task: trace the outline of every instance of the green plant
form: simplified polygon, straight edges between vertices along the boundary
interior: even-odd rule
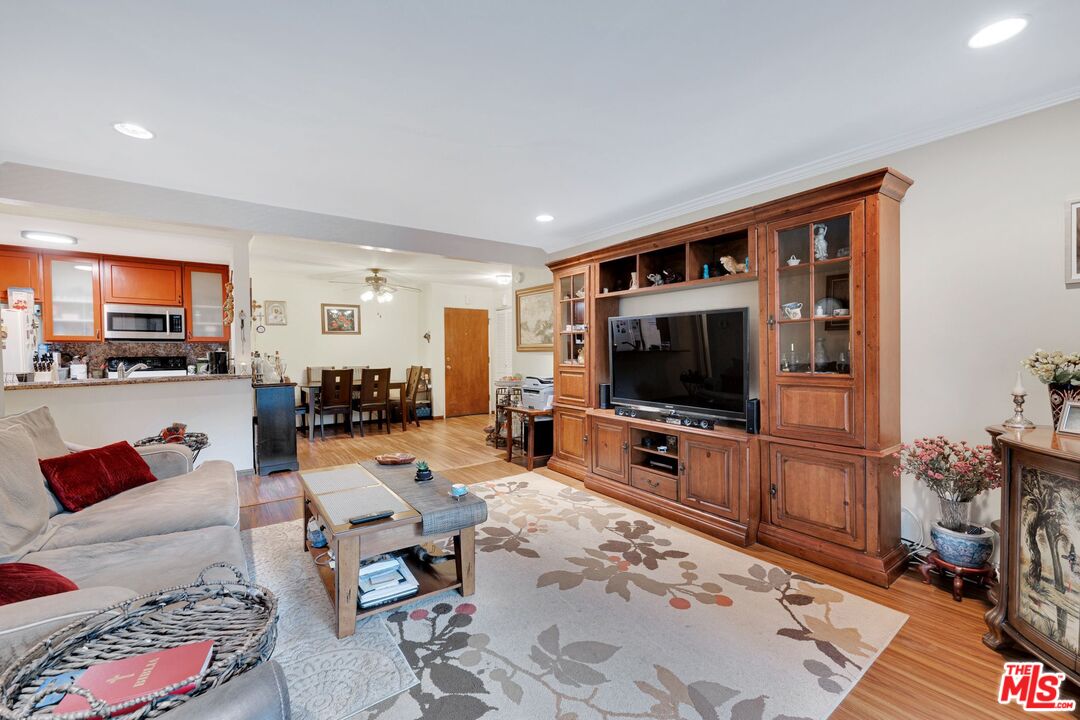
[[[425,472],[429,470],[429,466],[427,462],[423,460],[418,460],[416,463],[416,467],[418,472]]]

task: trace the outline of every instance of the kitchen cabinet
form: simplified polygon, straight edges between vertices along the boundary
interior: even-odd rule
[[[43,255],[43,333],[45,342],[70,341],[101,341],[101,300],[99,276],[100,265],[99,256],[73,253]]]
[[[221,265],[183,264],[183,293],[188,337],[189,341],[220,342],[228,342],[230,328],[225,324],[223,316],[226,293],[226,285],[229,281],[229,267]]]
[[[178,307],[183,304],[183,276],[181,264],[140,260],[127,258],[105,257],[101,265],[103,298],[105,303],[124,303],[144,305],[157,305]]]
[[[0,247],[0,302],[7,302],[7,291],[9,287],[28,287],[34,290],[35,299],[40,301],[42,294],[40,259],[40,254],[32,251],[9,247]]]

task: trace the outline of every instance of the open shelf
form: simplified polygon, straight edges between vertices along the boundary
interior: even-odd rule
[[[679,244],[643,253],[638,256],[638,282],[640,287],[652,287],[653,283],[648,279],[650,274],[661,274],[668,273],[671,280],[665,280],[663,286],[674,285],[685,281],[687,277],[686,268],[686,256],[685,245]]]
[[[638,271],[638,255],[632,255],[598,263],[599,273],[599,292],[603,294],[605,288],[611,293],[630,291],[631,274]],[[639,274],[639,285],[641,284]]]
[[[752,250],[750,246],[748,229],[738,231],[687,243],[687,280],[697,280],[728,277],[732,275],[724,267],[721,261],[722,257],[732,257],[735,263],[748,265],[746,272],[754,273]],[[706,277],[706,266],[709,272]],[[746,274],[741,272],[734,275]]]

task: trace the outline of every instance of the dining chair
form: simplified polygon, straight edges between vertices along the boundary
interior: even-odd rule
[[[427,407],[429,411],[427,416],[431,419],[434,419],[431,385],[431,369],[427,367],[422,367],[417,390],[416,408]],[[419,423],[419,414],[417,418]]]
[[[344,415],[346,428],[350,436],[354,437],[352,414],[353,406],[352,397],[353,373],[352,369],[323,369],[316,406],[316,414],[318,418],[321,438],[325,440],[324,414],[332,414],[335,423],[339,414]]]
[[[416,365],[410,367],[407,371],[405,388],[401,391],[404,392],[404,409],[402,421],[402,428],[405,429],[408,422],[415,422],[416,426],[420,428],[420,424],[416,406],[417,396],[423,370],[422,366]]]
[[[361,379],[360,398],[353,400],[353,408],[359,413],[361,437],[365,437],[365,429],[364,412],[368,413],[370,418],[372,413],[377,413],[379,427],[385,420],[387,433],[391,432],[390,426],[389,397],[390,368],[373,369],[367,368],[362,371]]]

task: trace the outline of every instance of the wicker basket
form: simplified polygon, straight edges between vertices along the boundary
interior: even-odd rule
[[[4,720],[48,719],[53,720],[82,720],[95,717],[134,719],[155,717],[265,661],[273,651],[276,639],[277,599],[269,590],[247,582],[234,566],[220,562],[205,568],[193,585],[170,588],[123,601],[51,634],[14,661],[0,676],[0,717]],[[45,678],[106,662],[204,640],[215,640],[213,658],[204,673],[121,705],[107,705],[83,689],[68,684],[38,691]],[[88,699],[90,710],[53,715],[48,707],[34,713],[33,706],[50,692],[74,692]],[[209,570],[220,567],[230,570],[236,577],[227,581],[209,582],[204,579]],[[177,690],[191,684],[193,689],[177,694]]]

